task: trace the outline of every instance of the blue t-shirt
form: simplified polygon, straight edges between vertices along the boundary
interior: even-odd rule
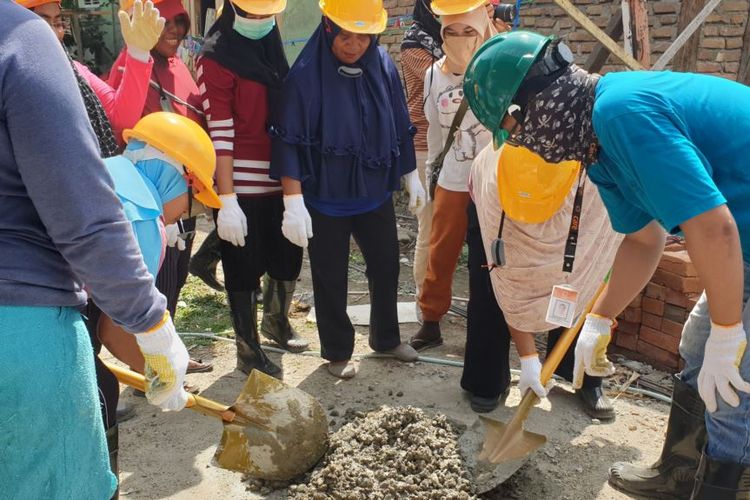
[[[597,85],[593,116],[593,125],[601,146],[599,160],[589,170],[589,176],[597,185],[615,230],[627,234],[639,230],[655,219],[670,232],[679,232],[680,224],[726,202],[738,225],[745,261],[750,263],[750,88],[722,78],[698,74],[663,72],[608,73]]]

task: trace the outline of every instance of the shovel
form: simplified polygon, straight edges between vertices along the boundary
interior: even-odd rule
[[[546,439],[544,435],[526,431],[523,426],[532,408],[540,400],[533,390],[528,390],[516,410],[512,419],[509,424],[485,417],[480,417],[485,427],[485,439],[479,459],[495,464],[510,462],[522,463],[525,458],[546,443]],[[582,327],[588,314],[606,286],[606,281],[600,285],[595,295],[582,313],[573,327],[566,330],[560,338],[552,351],[545,361],[541,373],[541,383],[546,386]]]
[[[328,448],[328,423],[324,410],[317,400],[302,390],[288,386],[280,381],[254,369],[233,406],[227,406],[200,396],[189,394],[186,407],[199,413],[220,419],[224,426],[222,438],[214,457],[217,464],[222,468],[247,474],[251,477],[266,480],[284,481],[292,479],[310,470],[320,459]],[[146,383],[143,375],[105,362],[107,367],[121,383],[145,392]]]

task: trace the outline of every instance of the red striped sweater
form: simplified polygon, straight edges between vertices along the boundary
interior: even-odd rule
[[[268,107],[267,90],[265,86],[257,82],[241,78],[215,61],[207,58],[202,58],[198,61],[197,78],[208,128],[217,156],[230,156],[234,158],[233,165],[234,191],[241,197],[253,197],[280,194],[282,190],[280,183],[269,178],[271,143],[267,130]]]

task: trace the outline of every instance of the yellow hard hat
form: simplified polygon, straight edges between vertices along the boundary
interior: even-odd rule
[[[287,4],[287,0],[231,0],[233,4],[240,8],[243,11],[250,14],[258,16],[267,16],[282,13],[286,8]]]
[[[497,166],[498,190],[502,207],[509,218],[518,222],[533,224],[541,223],[549,219],[561,208],[580,172],[581,163],[577,161],[567,161],[553,164],[545,162],[543,158],[524,147],[505,143]]]
[[[155,112],[144,117],[131,129],[126,129],[122,134],[127,143],[131,138],[140,140],[166,154],[181,163],[192,178],[196,199],[205,205],[212,208],[222,208],[222,203],[213,188],[213,179],[216,168],[216,157],[212,141],[209,136],[198,124],[186,117],[175,113],[165,112]]]
[[[434,14],[439,16],[450,15],[456,15],[470,12],[484,5],[487,0],[433,0],[431,4],[431,9]]]
[[[365,34],[377,34],[381,33],[386,29],[388,17],[387,12],[383,6],[383,0],[320,0],[319,5],[323,14],[344,30],[354,33]]]

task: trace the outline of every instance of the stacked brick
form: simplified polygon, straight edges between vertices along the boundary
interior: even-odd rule
[[[701,293],[702,289],[697,273],[686,252],[679,244],[667,248],[651,280],[645,288],[618,318],[618,326],[613,343],[622,350],[637,353],[637,357],[656,365],[674,370],[680,368],[679,346],[683,325]]]
[[[749,0],[723,0],[698,31],[699,49],[695,71],[702,73],[707,73],[735,80],[738,76],[748,15]],[[522,9],[521,28],[562,36],[571,47],[579,64],[583,63],[596,44],[595,39],[569,17],[551,0],[536,0]],[[654,63],[678,35],[678,19],[682,2],[673,0],[648,0],[650,42],[652,51],[651,59]],[[615,8],[620,8],[620,3],[609,0],[573,0],[574,4],[602,29],[606,28]],[[412,14],[414,0],[385,0],[384,4],[392,17]],[[402,31],[385,33],[380,42],[387,47],[394,59],[398,61]],[[614,57],[610,57],[602,72],[625,69]],[[513,3],[508,0],[503,3]]]

